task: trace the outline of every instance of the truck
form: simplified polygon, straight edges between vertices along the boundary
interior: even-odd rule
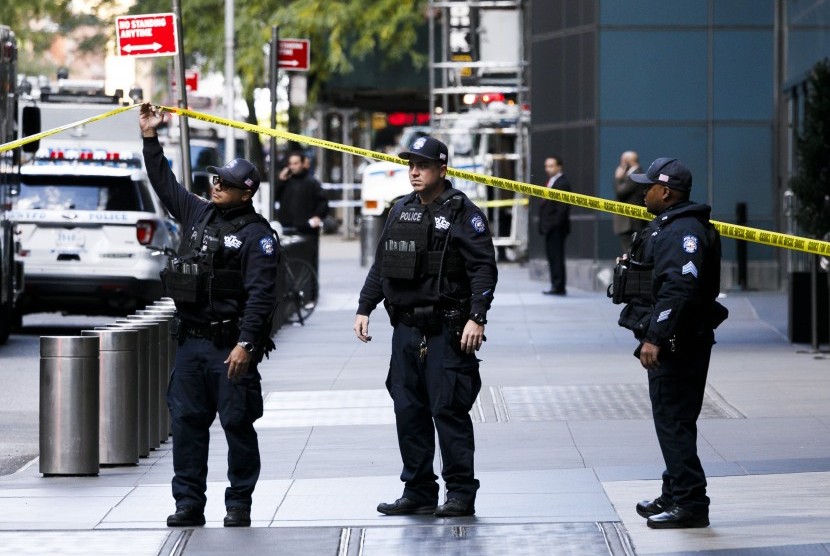
[[[505,168],[505,161],[514,149],[514,144],[505,144],[514,138],[518,120],[521,116],[521,107],[495,102],[482,103],[452,118],[447,116],[429,126],[414,126],[403,128],[394,154],[408,149],[417,138],[427,134],[442,140],[448,147],[450,168],[481,174],[515,178]],[[526,234],[521,233],[527,222],[527,208],[522,199],[502,199],[501,191],[473,181],[450,177],[454,187],[462,191],[487,214],[494,234],[494,242],[507,260],[515,260],[524,256],[526,249]],[[392,162],[381,161],[369,164],[364,168],[361,189],[361,232],[367,251],[373,248],[376,238],[365,237],[364,227],[377,237],[383,224],[373,220],[384,221],[389,210],[396,200],[412,191],[406,167]],[[370,262],[371,254],[362,258],[363,263]]]
[[[21,286],[22,272],[19,265],[15,260],[14,224],[9,217],[10,200],[14,185],[14,175],[13,170],[16,154],[13,150],[0,150],[0,344],[6,343],[16,320],[16,303]],[[6,144],[16,139],[16,121],[17,109],[16,86],[17,45],[15,35],[9,27],[0,25],[0,145]]]
[[[407,166],[391,162],[379,161],[365,166],[361,188],[361,218],[385,216],[396,200],[411,192]],[[470,154],[470,148],[464,137],[455,137],[447,141],[451,167],[478,173],[484,169]],[[393,154],[409,149],[416,139],[430,133],[430,128],[423,126],[411,126],[403,129],[399,138],[397,148]],[[486,200],[486,186],[465,180],[453,179],[454,187],[462,191],[474,201]],[[443,141],[446,137],[440,137]]]

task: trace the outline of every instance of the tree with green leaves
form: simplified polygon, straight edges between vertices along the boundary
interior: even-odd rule
[[[6,1],[0,3],[0,22],[13,30],[18,40],[21,51],[31,55],[21,55],[19,59],[19,72],[29,74],[43,73],[55,69],[44,63],[39,54],[48,50],[57,35],[67,35],[80,26],[91,26],[102,31],[88,36],[77,45],[80,52],[99,52],[103,50],[107,40],[112,34],[112,21],[102,19],[96,14],[111,11],[115,0],[94,0],[86,3],[84,12],[74,9],[73,0],[28,0],[24,2]]]
[[[347,73],[353,70],[355,62],[374,52],[382,52],[389,63],[409,58],[415,67],[424,67],[428,56],[413,49],[417,36],[417,30],[426,20],[426,0],[237,0],[235,8],[235,66],[242,85],[242,93],[249,112],[248,123],[256,123],[254,89],[268,86],[267,57],[263,48],[270,42],[272,25],[280,26],[280,35],[310,39],[314,49],[309,75],[310,85],[309,96],[312,103],[322,86],[332,75]],[[190,65],[197,60],[202,61],[207,71],[221,71],[224,63],[224,20],[207,14],[224,14],[224,0],[189,0],[182,3],[182,21],[184,32],[184,48]],[[170,10],[170,0],[138,0],[129,13],[151,13]]]
[[[811,236],[821,238],[830,232],[830,61],[825,59],[815,64],[809,78],[804,106],[803,127],[797,139],[797,173],[789,183],[798,200],[797,220],[801,227]]]

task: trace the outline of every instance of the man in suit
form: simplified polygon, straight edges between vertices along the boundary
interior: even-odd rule
[[[566,296],[565,241],[570,231],[569,204],[547,200],[543,200],[540,208],[539,231],[545,238],[546,254],[549,265],[551,284],[551,288],[543,292],[545,295]],[[548,178],[545,186],[556,190],[572,191],[569,182],[563,171],[563,163],[560,156],[549,156],[545,161],[545,171]]]
[[[638,154],[634,151],[626,151],[621,154],[619,166],[615,169],[614,181],[616,197],[618,201],[644,207],[644,196],[642,186],[631,179],[630,175],[642,173],[639,161]],[[613,231],[619,236],[623,253],[628,253],[631,247],[633,234],[645,228],[648,222],[644,220],[613,214]]]

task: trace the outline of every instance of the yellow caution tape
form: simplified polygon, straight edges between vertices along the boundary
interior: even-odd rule
[[[528,198],[518,197],[513,199],[506,199],[486,201],[475,201],[476,205],[481,208],[485,208],[504,207],[517,205],[520,206],[524,206],[529,204]]]
[[[71,123],[49,130],[0,145],[0,152],[14,149],[24,145],[65,131],[77,126],[99,121],[133,109],[141,105],[129,105],[112,110],[108,112]]]
[[[497,177],[459,170],[449,167],[447,175],[526,195],[561,202],[588,209],[646,220],[655,218],[644,207],[590,196],[578,193],[559,190]],[[210,123],[234,128],[363,157],[390,162],[406,166],[409,162],[396,156],[333,142],[237,121],[176,107],[156,106],[160,110]],[[723,237],[737,239],[819,255],[830,255],[830,242],[811,239],[738,225],[712,221]],[[18,147],[29,142],[58,133],[75,126],[100,120],[139,106],[134,105],[117,109],[110,112],[6,144],[0,145],[0,152]],[[513,204],[514,200],[487,201],[487,206],[507,206]]]

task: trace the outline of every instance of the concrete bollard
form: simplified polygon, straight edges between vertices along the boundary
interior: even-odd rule
[[[139,331],[130,329],[89,330],[82,331],[82,336],[97,336],[99,340],[99,462],[100,466],[111,465],[137,465],[139,460],[139,450],[138,435],[139,430],[138,409],[139,383],[137,353]]]
[[[44,335],[40,340],[39,444],[40,448],[39,470],[44,476],[67,475],[97,475],[99,470],[99,405],[99,363],[98,358],[99,342],[97,338],[80,336],[50,337]]]

